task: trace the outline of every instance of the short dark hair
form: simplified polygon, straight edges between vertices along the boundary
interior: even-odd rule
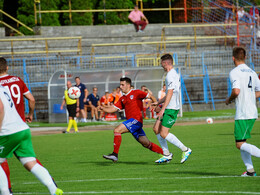
[[[120,81],[125,81],[127,83],[131,85],[131,79],[127,77],[122,77],[121,76]]]
[[[170,60],[173,64],[173,58],[171,54],[163,54],[165,55],[161,56],[161,61]]]
[[[242,47],[237,47],[233,48],[233,57],[236,59],[234,60],[241,61],[245,61],[246,55],[246,50]]]
[[[4,59],[6,58],[0,57],[0,73],[3,73],[7,71],[7,61]]]
[[[76,78],[75,76],[75,80],[78,79],[79,79],[81,78],[77,76]]]

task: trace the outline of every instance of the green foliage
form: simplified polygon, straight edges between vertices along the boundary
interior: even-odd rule
[[[72,24],[70,21],[69,13],[65,13],[60,17],[61,23],[61,24],[68,25],[91,25],[92,23],[93,13],[72,13]],[[74,10],[91,10],[93,7],[93,3],[94,5],[95,1],[87,0],[81,1],[83,0],[75,0],[71,1],[71,9]],[[69,10],[69,5],[68,0],[61,0],[61,10]]]
[[[18,20],[19,20],[31,28],[35,26],[34,9],[34,1],[30,0],[31,1],[25,0],[19,0],[19,7],[17,11],[17,16]],[[42,20],[42,25],[47,26],[59,26],[60,24],[58,18],[58,14],[54,13],[49,13],[51,14],[41,14]],[[41,9],[44,10],[57,10],[57,2],[58,4],[59,0],[42,0],[41,3]],[[20,27],[21,32],[27,35],[29,34],[33,34],[30,31],[23,27]],[[38,24],[39,22],[39,17],[38,19]]]
[[[129,12],[106,12],[106,24],[124,24],[128,23],[128,18]],[[118,1],[110,0],[105,0],[105,9],[133,9],[134,5],[132,1],[130,0],[116,0]],[[98,14],[98,18],[99,24],[105,23],[104,22],[104,13],[100,13]],[[98,9],[104,9],[104,1],[101,1],[100,0]]]

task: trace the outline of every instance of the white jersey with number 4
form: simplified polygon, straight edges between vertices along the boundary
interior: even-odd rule
[[[166,77],[165,81],[166,87],[166,96],[167,94],[169,89],[173,89],[173,94],[169,103],[166,108],[167,109],[173,109],[177,110],[180,109],[180,99],[179,95],[180,89],[180,78],[178,74],[173,67],[167,74]]]
[[[2,122],[2,126],[0,128],[0,136],[8,135],[13,134],[26,129],[29,129],[28,125],[22,120],[19,114],[18,114],[13,101],[11,97],[10,92],[2,86],[0,84],[0,98],[4,107],[4,117]]]
[[[255,93],[256,91],[260,91],[260,81],[258,78],[257,74],[245,64],[240,64],[242,65],[239,65],[231,71],[229,75],[232,86],[232,89],[236,88],[241,90],[238,96],[235,100],[236,106],[236,111],[235,120],[254,119],[258,118],[258,113],[256,105],[256,98]]]

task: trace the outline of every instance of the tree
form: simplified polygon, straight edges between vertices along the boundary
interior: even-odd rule
[[[93,19],[93,13],[72,13],[72,23],[70,23],[69,13],[64,13],[60,19],[62,25],[89,25],[93,24],[92,17]],[[71,0],[71,9],[74,10],[90,10],[92,9],[95,2],[96,1],[90,0]],[[61,10],[69,10],[69,0],[61,0],[60,7]]]
[[[24,23],[25,24],[30,27],[34,27],[35,26],[34,9],[34,1],[30,0],[31,1],[25,0],[19,0],[18,3],[19,3],[19,7],[17,11],[17,19]],[[57,13],[48,13],[46,14],[41,14],[42,20],[42,24],[40,25],[47,26],[60,26],[59,17]],[[44,10],[57,10],[57,5],[59,2],[59,0],[41,0],[41,9]],[[23,27],[20,27],[21,32],[22,32],[25,34],[32,34],[30,31]]]

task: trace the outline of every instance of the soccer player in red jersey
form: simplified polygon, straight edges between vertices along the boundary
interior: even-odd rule
[[[16,76],[12,76],[8,75],[8,67],[5,58],[1,57],[0,58],[0,85],[4,86],[9,91],[11,95],[17,111],[20,116],[24,122],[32,122],[34,112],[35,104],[35,100],[33,96],[30,92],[26,85],[21,78],[20,78]],[[10,172],[9,167],[7,161],[1,164],[1,165],[5,172],[7,176],[10,193],[12,193],[11,187],[10,176]],[[29,104],[29,112],[27,116],[25,116],[24,104],[24,100],[23,97],[24,97],[28,100]],[[42,165],[38,159],[36,159],[37,163],[41,164]]]
[[[146,98],[151,98],[153,102],[156,102],[156,98],[152,96],[148,93],[146,93],[140,90],[131,90],[131,79],[127,77],[121,77],[120,80],[120,88],[124,94],[115,105],[106,107],[99,106],[99,110],[102,110],[109,113],[113,113],[119,110],[125,109],[126,117],[128,119],[114,129],[114,150],[112,154],[107,155],[103,155],[104,158],[115,162],[118,161],[118,155],[120,146],[122,141],[121,134],[130,132],[140,144],[154,152],[161,154],[163,154],[162,149],[157,145],[149,141],[143,129],[142,130],[143,122],[142,114],[141,112],[143,108],[143,104],[142,100]]]

